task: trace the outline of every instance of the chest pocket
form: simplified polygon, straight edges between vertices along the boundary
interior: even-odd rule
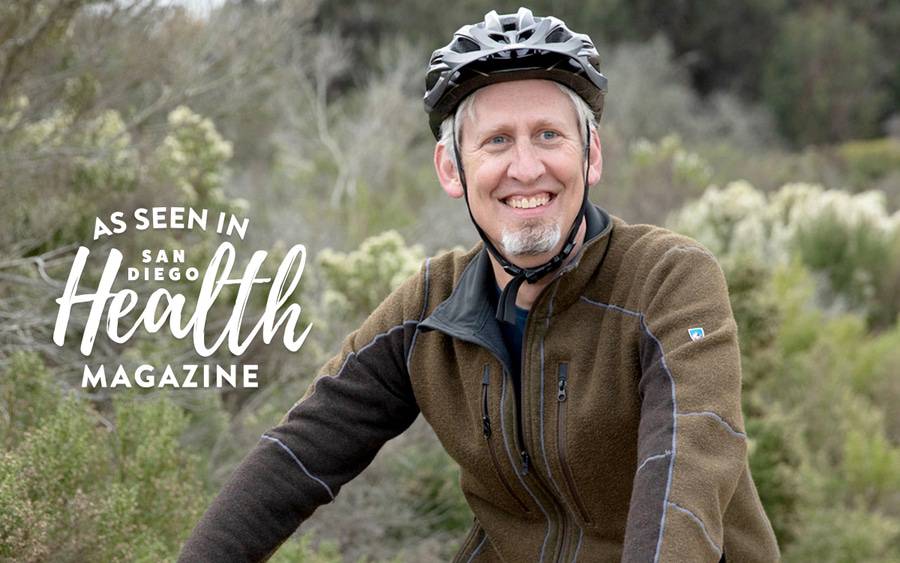
[[[544,396],[545,404],[544,437],[548,445],[546,450],[555,488],[574,518],[604,537],[623,537],[628,512],[637,454],[637,432],[641,405],[635,393],[633,398],[608,374],[604,365],[586,359],[580,364],[571,360],[553,360],[546,365],[545,380],[549,384]]]
[[[560,362],[557,371],[557,437],[559,462],[568,495],[572,501],[580,519],[587,524],[592,523],[579,493],[576,481],[569,464],[568,453],[567,419],[569,398],[568,377],[569,362]]]

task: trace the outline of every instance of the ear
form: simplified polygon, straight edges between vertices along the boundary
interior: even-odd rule
[[[590,148],[588,176],[588,185],[592,186],[599,182],[602,175],[603,160],[602,159],[602,148],[599,135],[597,128],[591,127]]]
[[[453,198],[461,198],[464,194],[459,175],[453,160],[452,152],[450,148],[441,143],[435,145],[434,156],[434,165],[440,183],[446,193]]]

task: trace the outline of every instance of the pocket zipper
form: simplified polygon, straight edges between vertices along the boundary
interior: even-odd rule
[[[563,472],[566,483],[580,517],[586,523],[590,524],[590,520],[578,495],[575,485],[575,480],[572,474],[566,459],[566,426],[567,396],[568,362],[562,362],[559,364],[558,379],[558,391],[557,398],[558,402],[557,425],[557,432],[559,459]]]

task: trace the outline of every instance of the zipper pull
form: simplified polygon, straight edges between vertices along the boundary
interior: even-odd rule
[[[488,397],[489,375],[489,367],[486,363],[483,370],[482,393],[482,414],[483,434],[486,439],[490,438],[492,431],[488,408]]]
[[[523,466],[522,475],[524,476],[528,474],[530,462],[530,456],[526,450],[522,450],[521,455]]]
[[[561,363],[559,367],[558,396],[557,394],[557,398],[560,403],[561,402],[565,401],[567,397],[566,392],[567,375],[567,371],[568,363]]]

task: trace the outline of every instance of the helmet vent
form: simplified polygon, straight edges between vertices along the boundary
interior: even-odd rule
[[[491,33],[489,36],[491,39],[499,43],[504,43],[504,44],[508,43],[508,39],[506,35],[499,33]]]
[[[470,39],[463,37],[457,37],[455,43],[451,49],[452,50],[459,53],[463,53],[477,51],[480,49],[479,45],[474,41]]]
[[[555,29],[546,37],[545,42],[548,43],[563,43],[571,38],[571,34],[564,29],[560,27]]]
[[[518,34],[518,41],[522,42],[528,39],[533,35],[534,31],[533,29],[527,29]]]

